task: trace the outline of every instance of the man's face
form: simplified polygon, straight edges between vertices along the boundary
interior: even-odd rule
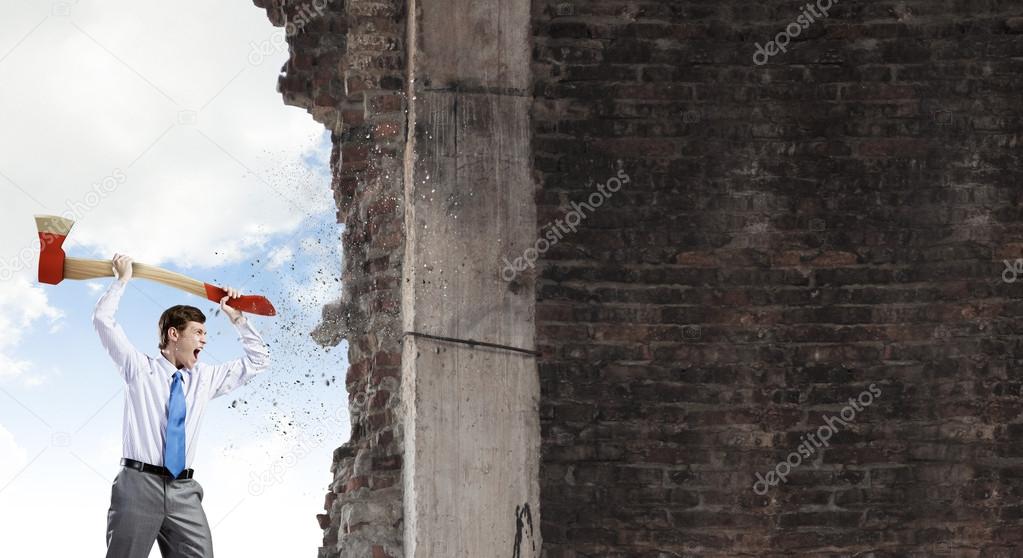
[[[193,368],[199,359],[199,354],[206,344],[206,330],[204,324],[193,321],[189,321],[182,331],[179,332],[175,352],[179,363],[183,364],[189,368]]]

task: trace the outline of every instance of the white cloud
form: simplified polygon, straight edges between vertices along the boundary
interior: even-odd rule
[[[0,70],[7,82],[25,86],[0,88],[0,119],[9,133],[0,133],[0,189],[5,195],[0,214],[0,325],[8,332],[0,340],[0,381],[18,377],[32,386],[41,380],[28,374],[32,363],[17,356],[17,348],[38,319],[50,318],[51,333],[63,326],[42,290],[33,287],[39,249],[33,213],[63,214],[77,221],[64,247],[68,256],[109,258],[116,252],[129,254],[139,262],[155,265],[173,263],[184,268],[221,266],[263,257],[275,235],[290,234],[312,221],[307,215],[332,210],[328,177],[310,159],[322,161],[330,153],[323,143],[323,128],[302,109],[285,106],[276,88],[279,68],[287,57],[286,48],[261,53],[253,65],[252,51],[277,32],[261,9],[250,6],[189,0],[174,6],[118,0],[100,3],[73,0],[65,3],[14,3],[0,21]],[[290,249],[273,252],[274,262],[291,258]],[[106,285],[90,283],[91,292],[96,293]]]
[[[293,260],[294,252],[289,246],[280,246],[270,253],[267,268],[271,270],[281,267],[283,264]]]
[[[39,375],[31,375],[26,377],[24,381],[25,386],[29,388],[34,388],[48,383],[49,379],[47,376]]]
[[[13,434],[0,423],[0,486],[4,486],[23,468],[27,461],[27,452],[17,444]]]
[[[30,363],[26,361],[16,359],[0,352],[0,381],[3,381],[22,376],[28,370]]]
[[[0,281],[0,331],[5,332],[0,337],[0,382],[20,378],[30,385],[38,383],[40,379],[28,374],[33,368],[32,363],[17,356],[17,352],[27,332],[31,331],[36,322],[49,320],[51,330],[55,328],[64,314],[58,309],[50,306],[45,293],[41,287],[31,284],[23,272],[5,281]]]
[[[174,6],[115,0],[71,3],[69,17],[51,16],[52,5],[14,4],[15,16],[0,23],[0,35],[26,38],[0,64],[6,80],[31,86],[0,88],[0,114],[7,130],[20,130],[18,134],[0,134],[0,173],[6,196],[0,230],[0,255],[12,259],[20,248],[36,246],[32,213],[68,214],[78,221],[68,242],[70,255],[107,258],[116,252],[131,254],[137,261],[156,265],[171,262],[186,268],[219,266],[261,256],[271,235],[291,232],[307,221],[307,214],[331,209],[323,176],[302,161],[313,150],[320,150],[323,130],[304,110],[285,106],[275,89],[279,68],[288,53],[275,51],[256,66],[249,61],[253,43],[260,44],[275,32],[262,9],[192,0]]]

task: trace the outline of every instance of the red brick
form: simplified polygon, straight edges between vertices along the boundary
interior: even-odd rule
[[[373,135],[375,140],[380,141],[386,141],[401,138],[404,127],[401,123],[393,122],[383,122],[375,125]]]

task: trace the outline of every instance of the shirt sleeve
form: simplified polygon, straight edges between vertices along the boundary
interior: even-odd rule
[[[214,365],[211,372],[211,399],[224,395],[244,385],[257,375],[267,370],[270,366],[270,357],[268,348],[260,335],[246,316],[240,324],[234,324],[244,348],[245,356],[222,364]]]
[[[101,343],[118,368],[119,372],[126,383],[132,381],[141,367],[148,359],[146,355],[136,349],[114,317],[125,288],[126,283],[116,279],[96,304],[93,316],[93,324],[98,334]]]

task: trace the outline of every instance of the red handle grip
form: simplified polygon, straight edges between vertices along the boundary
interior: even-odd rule
[[[265,316],[276,316],[276,310],[270,301],[264,297],[259,295],[244,295],[238,298],[228,300],[226,304],[240,311]],[[228,295],[227,291],[221,288],[206,283],[205,286],[207,297],[211,301],[219,303],[222,298]]]

